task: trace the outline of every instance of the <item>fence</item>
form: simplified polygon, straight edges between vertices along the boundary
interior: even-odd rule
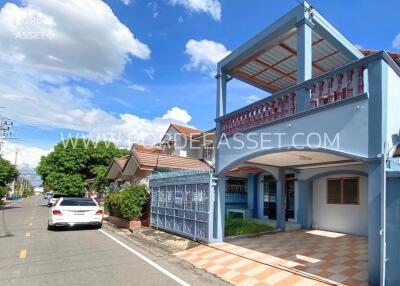
[[[200,240],[206,242],[210,242],[212,235],[212,209],[214,198],[212,174],[205,171],[192,171],[177,171],[154,174],[150,176],[149,184],[151,192],[151,225],[157,228],[166,230],[166,231],[185,236],[195,240]]]

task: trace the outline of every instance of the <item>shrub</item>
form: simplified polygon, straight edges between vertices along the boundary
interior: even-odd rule
[[[120,208],[121,210],[122,193],[120,192],[112,192],[114,193],[110,193],[106,196],[104,204],[106,208],[111,216],[120,217],[121,217],[121,215]]]
[[[139,219],[142,215],[143,208],[146,203],[148,199],[148,192],[146,186],[138,184],[134,184],[127,186],[123,189],[122,193],[121,210],[121,214],[122,218],[130,220],[135,219]]]
[[[125,186],[121,192],[115,192],[108,194],[105,200],[105,207],[108,211],[111,216],[113,216],[129,220],[138,219],[142,216],[144,206],[148,200],[148,192],[146,186],[137,184]]]

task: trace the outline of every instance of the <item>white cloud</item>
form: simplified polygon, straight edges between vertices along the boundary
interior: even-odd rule
[[[219,61],[229,54],[231,51],[226,48],[223,44],[208,40],[204,39],[199,41],[191,39],[186,43],[186,48],[185,53],[190,55],[190,62],[184,66],[189,70],[197,69],[206,74],[215,75],[216,71],[216,65],[218,61]]]
[[[392,43],[392,46],[397,49],[400,49],[400,32],[394,39]]]
[[[178,107],[173,107],[164,114],[164,115],[150,119],[140,118],[139,116],[131,114],[121,114],[119,117],[119,121],[115,125],[103,126],[97,129],[91,130],[90,136],[101,139],[107,139],[116,142],[117,145],[126,147],[130,147],[132,143],[140,143],[150,145],[158,143],[170,124],[173,123],[188,126],[191,118],[187,111]]]
[[[173,107],[172,109],[168,110],[166,114],[163,115],[162,119],[163,119],[180,122],[187,123],[190,121],[191,121],[192,117],[189,115],[187,111],[178,107]]]
[[[219,21],[221,20],[221,5],[219,1],[217,0],[169,0],[170,5],[178,5],[176,4],[182,5],[187,9],[192,12],[201,12],[210,14],[214,20]]]
[[[36,147],[31,147],[20,144],[12,143],[6,141],[2,147],[1,152],[5,159],[6,159],[13,163],[15,162],[15,155],[17,152],[17,165],[19,169],[26,169],[24,168],[34,169],[38,164],[41,157],[46,155],[52,150],[48,150]]]
[[[49,74],[56,73],[61,73],[69,77],[84,78],[101,82],[109,82],[120,75],[126,63],[133,57],[147,60],[150,56],[150,50],[148,46],[137,39],[127,27],[119,21],[109,6],[100,0],[73,0],[65,1],[43,0],[25,0],[23,6],[18,6],[13,3],[5,3],[0,12],[0,59],[6,62],[32,68]]]
[[[257,95],[250,95],[246,96],[242,96],[242,100],[243,98],[246,102],[248,104],[252,103],[261,99],[261,97]]]
[[[189,125],[191,118],[187,111],[178,107],[173,107],[162,114],[150,119],[145,119],[133,114],[115,114],[96,107],[93,92],[75,81],[83,78],[100,82],[111,81],[121,73],[130,56],[147,58],[151,52],[146,45],[139,42],[124,25],[120,23],[108,6],[99,0],[76,0],[57,2],[53,0],[26,0],[25,5],[21,7],[8,3],[0,10],[0,103],[4,106],[3,115],[21,123],[46,128],[59,128],[79,132],[101,139],[106,139],[108,135],[115,139],[117,144],[128,147],[132,142],[142,142],[148,144],[153,144],[158,142],[170,123]],[[35,19],[32,15],[38,18],[34,21],[47,22],[40,29],[54,33],[54,39],[16,41],[14,33],[20,28],[13,20],[20,17],[23,24],[30,19]],[[28,150],[27,165],[31,167],[35,166],[44,150],[19,146],[20,150]],[[154,68],[150,67],[144,71],[150,78],[154,78]],[[146,90],[142,86],[132,84],[131,88],[141,91]],[[130,105],[120,100],[111,98],[121,104]],[[32,24],[22,29],[33,29]]]
[[[129,89],[133,89],[134,90],[143,92],[146,91],[146,88],[140,85],[136,84],[132,84],[128,86]]]
[[[1,151],[1,155],[6,159],[13,163],[15,162],[15,157],[17,153],[17,167],[20,173],[20,176],[30,181],[31,184],[37,186],[41,184],[42,182],[39,176],[35,173],[35,169],[39,163],[42,156],[47,155],[51,150],[44,149],[36,147],[26,146],[21,144],[11,143],[6,141],[2,147]]]
[[[144,119],[132,114],[123,114],[115,115],[93,106],[90,101],[91,97],[84,97],[81,90],[75,86],[61,84],[56,87],[52,85],[46,85],[27,74],[16,72],[11,66],[0,65],[0,101],[5,108],[2,114],[14,120],[25,124],[49,128],[59,128],[82,132],[91,136],[100,136],[100,139],[107,139],[108,135],[117,140],[120,145],[128,146],[134,142],[142,142],[148,144],[155,144],[171,122],[184,125],[189,125],[191,117],[186,110],[177,107],[173,107],[165,113],[152,119]]]

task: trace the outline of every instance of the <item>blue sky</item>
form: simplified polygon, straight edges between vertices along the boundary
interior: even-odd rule
[[[0,1],[0,106],[5,106],[1,114],[15,120],[17,140],[10,142],[3,151],[9,159],[17,147],[24,156],[27,165],[34,166],[41,155],[46,153],[60,138],[60,133],[66,134],[80,132],[91,135],[129,133],[130,142],[137,140],[153,144],[171,122],[192,126],[205,130],[213,127],[215,111],[215,61],[236,48],[298,4],[298,0],[160,0],[156,1],[130,0],[85,1],[73,0],[62,8],[53,0],[27,0],[25,1]],[[322,15],[353,43],[365,48],[400,51],[400,28],[397,22],[400,1],[357,1],[326,1],[316,0],[311,2]],[[228,109],[233,109],[267,95],[257,89],[248,87],[238,82],[232,82],[228,94]],[[40,39],[26,39],[18,32],[41,32]]]

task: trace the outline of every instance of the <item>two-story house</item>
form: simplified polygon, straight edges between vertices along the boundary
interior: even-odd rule
[[[224,238],[224,224],[228,197],[226,184],[235,186],[238,190],[246,189],[242,207],[247,208],[255,218],[275,220],[277,228],[284,231],[291,224],[298,224],[304,229],[318,229],[368,237],[368,280],[370,285],[400,285],[400,253],[397,248],[400,237],[400,197],[399,132],[400,80],[399,55],[382,51],[361,51],[350,42],[311,6],[304,2],[279,19],[219,62],[217,68],[217,92],[215,158],[215,171],[218,181],[215,197],[214,228],[214,239],[221,242]],[[265,98],[229,113],[226,108],[229,97],[229,82],[232,78],[266,91]],[[231,180],[229,173],[236,168],[242,168],[241,176],[245,180]]]

